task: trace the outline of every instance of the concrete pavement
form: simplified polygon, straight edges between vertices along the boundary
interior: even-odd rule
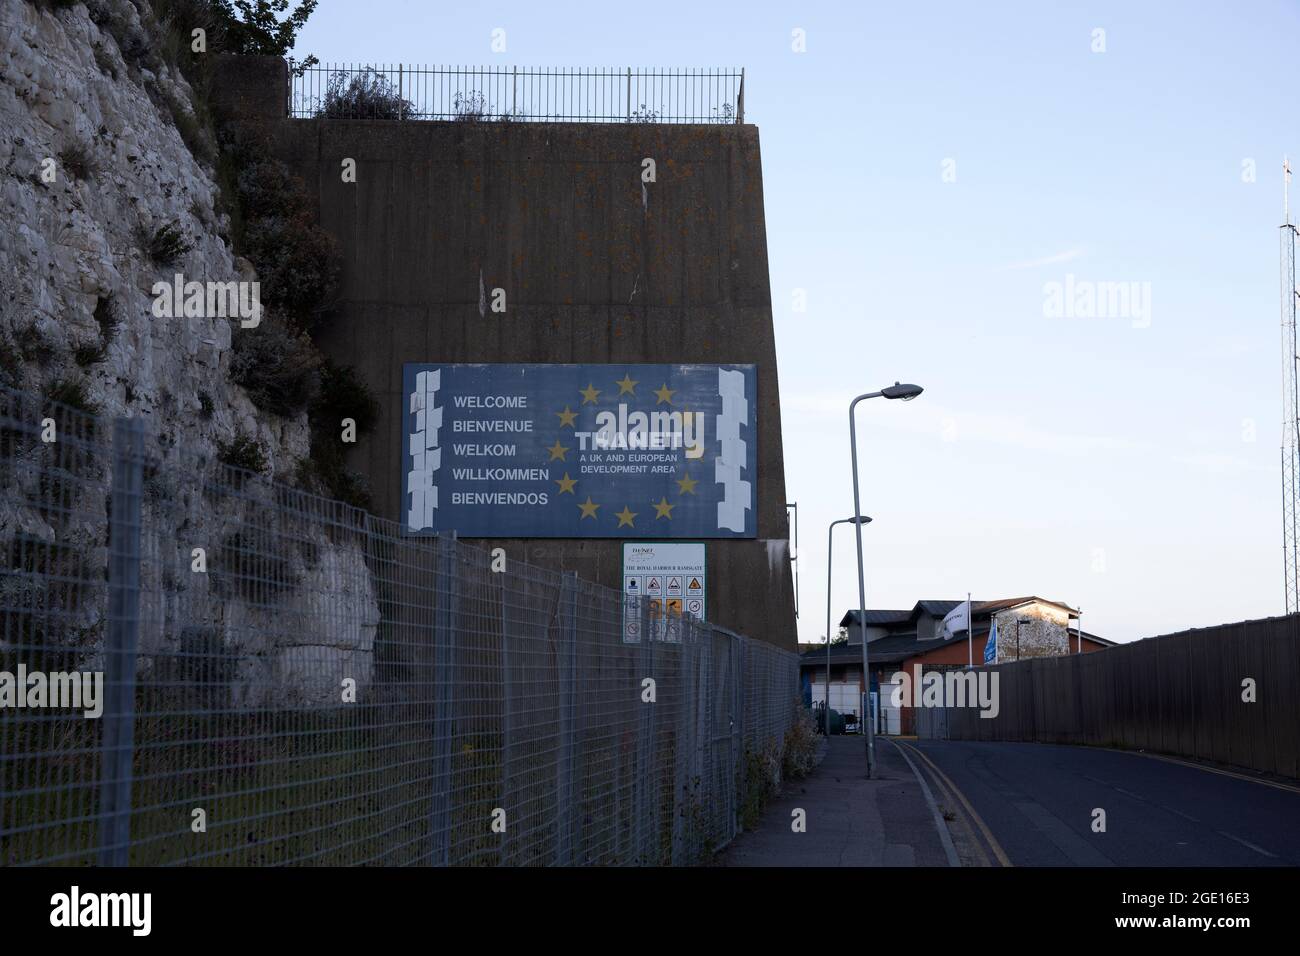
[[[955,860],[945,849],[938,822],[916,776],[894,744],[882,739],[877,741],[877,774],[872,780],[865,777],[864,739],[860,736],[832,736],[821,764],[807,779],[787,782],[782,794],[767,808],[756,830],[739,835],[717,860],[716,865],[736,867],[755,866],[830,866],[837,867],[892,866],[946,866]],[[806,812],[806,832],[792,832],[792,813],[797,808]]]

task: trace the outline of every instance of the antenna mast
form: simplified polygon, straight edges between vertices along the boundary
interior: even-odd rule
[[[1281,296],[1281,316],[1283,371],[1283,413],[1281,450],[1283,489],[1283,533],[1285,610],[1287,614],[1300,612],[1300,559],[1297,552],[1300,528],[1300,391],[1297,380],[1297,362],[1300,358],[1297,348],[1297,312],[1296,259],[1297,229],[1291,222],[1289,211],[1289,186],[1291,171],[1288,160],[1283,159],[1284,219],[1280,232]]]

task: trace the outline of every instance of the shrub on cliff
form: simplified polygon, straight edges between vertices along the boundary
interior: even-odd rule
[[[379,405],[368,386],[363,382],[352,367],[342,366],[327,361],[320,371],[320,388],[310,410],[313,426],[335,430],[340,429],[343,418],[351,418],[355,421],[358,434],[369,433],[378,419]]]
[[[343,419],[354,419],[357,436],[372,430],[379,416],[379,405],[369,388],[351,367],[340,366],[327,361],[320,371],[319,390],[310,407],[309,416],[312,437],[310,459],[299,462],[299,485],[313,493],[326,495],[365,510],[372,509],[371,491],[364,477],[346,467],[346,451],[342,436]]]
[[[265,312],[257,328],[234,328],[229,374],[231,382],[244,388],[252,402],[263,410],[290,418],[306,409],[316,392],[318,371],[323,358],[305,333],[296,330],[283,316]]]
[[[327,302],[335,289],[339,271],[334,240],[316,224],[310,214],[303,209],[245,221],[242,251],[256,268],[261,285],[263,305],[290,313],[306,328],[315,327],[318,313]]]
[[[339,266],[335,240],[317,224],[306,188],[284,163],[271,156],[269,146],[259,139],[241,138],[226,129],[221,136],[223,153],[233,171],[240,226],[235,235],[235,248],[252,263],[260,279],[262,304],[292,316],[301,328],[309,329],[315,326],[319,311],[327,304],[338,280]]]

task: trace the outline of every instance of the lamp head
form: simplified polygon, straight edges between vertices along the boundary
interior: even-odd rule
[[[881,394],[888,399],[900,399],[904,401],[911,401],[923,392],[923,388],[913,384],[901,384],[896,381],[895,385],[887,387],[881,390]]]

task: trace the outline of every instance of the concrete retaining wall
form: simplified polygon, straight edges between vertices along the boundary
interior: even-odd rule
[[[351,465],[369,476],[381,516],[401,517],[401,373],[405,362],[600,363],[755,363],[758,368],[758,540],[711,541],[707,544],[709,617],[718,624],[791,650],[796,647],[776,363],[768,271],[758,128],[750,125],[483,123],[281,119],[266,125],[278,152],[316,196],[320,224],[337,238],[344,259],[340,297],[317,340],[328,356],[356,367],[383,404],[377,431],[357,445]],[[621,587],[621,540],[491,540],[481,544],[612,587]],[[505,289],[507,313],[480,313],[480,290]],[[281,78],[270,75],[266,103],[284,95]],[[342,182],[342,160],[356,160],[356,183]],[[643,160],[654,159],[656,182],[642,184]]]

